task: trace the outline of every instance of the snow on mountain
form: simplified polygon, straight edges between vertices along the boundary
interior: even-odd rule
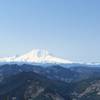
[[[21,63],[19,62],[30,63],[59,63],[63,64],[64,63],[65,64],[70,63],[68,64],[73,63],[71,61],[64,59],[56,57],[52,55],[51,56],[51,52],[50,54],[47,50],[43,49],[34,49],[30,52],[20,56],[8,57],[0,58],[0,62],[17,62]]]
[[[16,57],[14,56],[12,57],[2,57],[0,58],[0,62],[9,62],[14,61]]]

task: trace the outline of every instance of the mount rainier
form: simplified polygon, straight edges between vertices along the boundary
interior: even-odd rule
[[[46,50],[44,49],[33,49],[33,50],[27,53],[20,56],[6,57],[4,57],[0,58],[0,62],[4,62],[8,63],[6,62],[10,63],[8,62],[14,63],[19,62],[17,63],[22,63],[20,62],[25,63],[44,63],[42,64],[47,63],[52,63],[67,64],[71,64],[72,62],[68,60],[64,59],[54,56]]]

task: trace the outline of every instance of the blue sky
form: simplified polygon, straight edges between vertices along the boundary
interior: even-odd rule
[[[0,0],[0,56],[5,56],[19,54],[25,53],[33,48],[45,48],[47,49],[54,54],[59,56],[63,58],[67,58],[74,61],[95,62],[100,62],[100,10],[100,0]]]

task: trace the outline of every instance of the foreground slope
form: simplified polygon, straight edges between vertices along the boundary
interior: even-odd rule
[[[70,89],[69,85],[63,82],[50,80],[33,72],[22,72],[20,73],[19,73],[15,75],[8,77],[1,83],[0,84],[0,100],[8,100],[7,98],[11,99],[16,98],[13,100],[71,100],[70,96],[69,94],[71,89]]]

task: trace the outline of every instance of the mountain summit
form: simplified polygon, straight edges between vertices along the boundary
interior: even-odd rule
[[[27,53],[20,56],[10,57],[0,58],[0,62],[19,62],[34,63],[66,63],[64,64],[69,63],[73,63],[70,61],[65,59],[59,58],[54,56],[45,49],[33,49],[33,50]]]

